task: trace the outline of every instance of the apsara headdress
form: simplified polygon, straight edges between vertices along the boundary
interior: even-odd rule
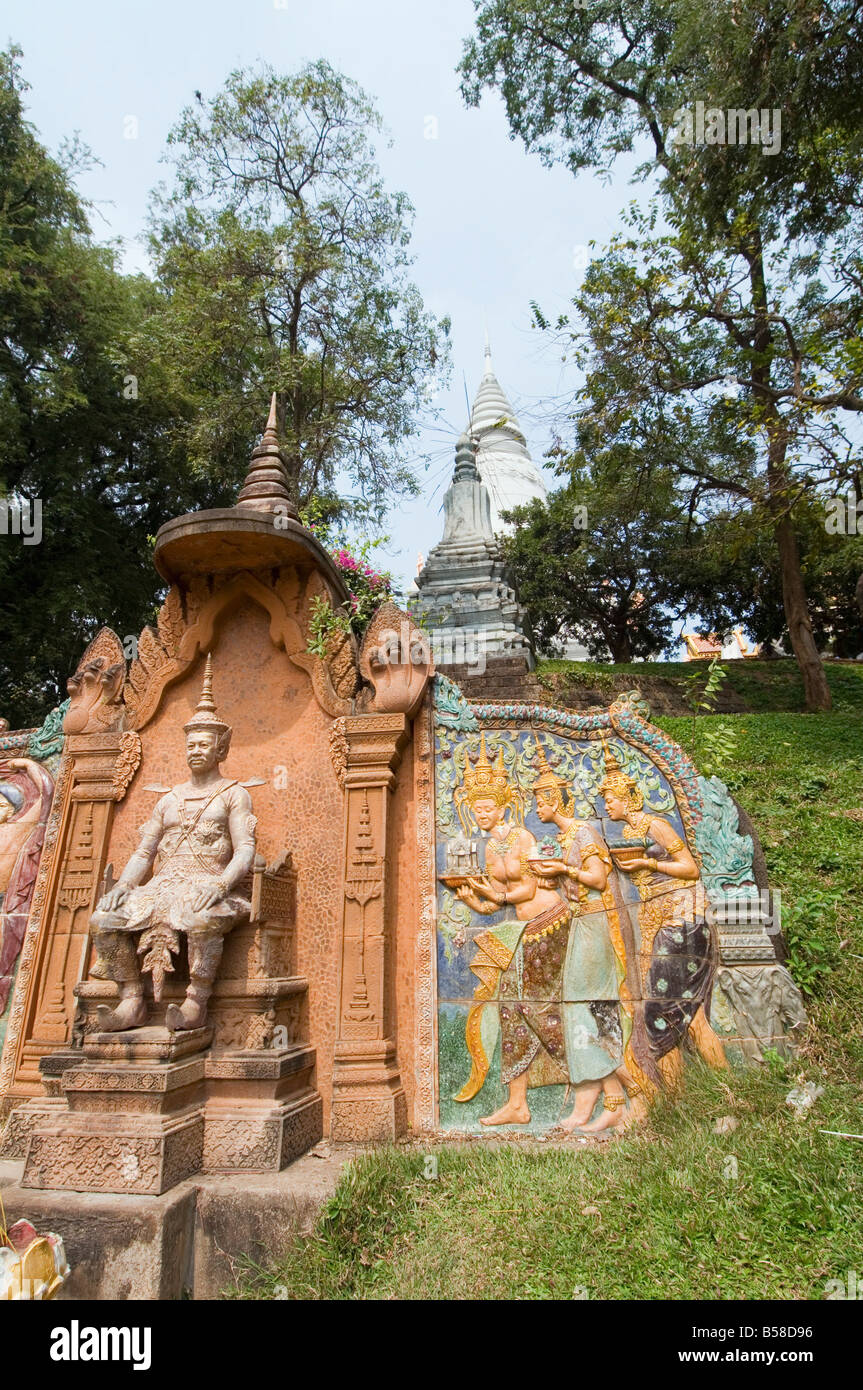
[[[603,747],[605,774],[598,790],[601,795],[607,790],[620,797],[634,810],[641,810],[644,800],[644,795],[635,779],[625,771],[607,741],[602,739]]]
[[[566,780],[555,774],[548,761],[538,735],[534,731],[534,740],[540,771],[538,776],[532,783],[532,790],[535,796],[540,791],[553,791],[557,793],[558,804],[563,802],[563,794],[568,785]]]
[[[455,790],[455,799],[460,819],[467,830],[471,826],[466,816],[465,805],[472,806],[477,800],[492,799],[498,806],[512,805],[519,820],[520,804],[518,794],[510,781],[504,765],[504,754],[501,746],[494,762],[490,761],[486,748],[484,729],[480,736],[480,749],[477,761],[473,764],[466,758],[463,785]]]

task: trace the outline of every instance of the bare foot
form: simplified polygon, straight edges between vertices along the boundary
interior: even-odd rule
[[[528,1124],[531,1118],[529,1109],[526,1105],[520,1105],[508,1102],[491,1115],[480,1119],[480,1123],[486,1126],[493,1126],[509,1124]]]
[[[595,1095],[588,1105],[581,1107],[576,1106],[569,1116],[559,1122],[558,1128],[568,1133],[577,1128],[581,1128],[589,1122],[596,1103]]]
[[[625,1106],[614,1110],[603,1109],[597,1119],[590,1123],[581,1127],[579,1132],[585,1135],[596,1134],[611,1128],[625,1127],[626,1117]]]
[[[643,1121],[648,1116],[648,1106],[642,1093],[630,1098],[627,1106],[624,1110],[624,1118],[622,1122],[624,1129]]]

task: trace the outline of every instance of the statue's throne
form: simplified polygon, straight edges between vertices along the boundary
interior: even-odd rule
[[[79,1009],[72,1047],[45,1059],[43,1070],[48,1089],[63,1101],[34,1126],[23,1179],[23,1186],[156,1194],[199,1172],[276,1172],[317,1142],[322,1133],[322,1102],[315,1088],[315,1050],[308,1045],[307,980],[295,974],[296,874],[287,851],[268,866],[259,854],[242,890],[253,904],[249,920],[228,934],[205,1028],[172,1034],[164,1025],[165,1008],[183,998],[188,980],[184,944],[165,983],[160,1004],[150,999],[152,1024],[125,1032],[98,1032],[97,1005],[114,1002],[116,985],[92,978],[76,987]]]

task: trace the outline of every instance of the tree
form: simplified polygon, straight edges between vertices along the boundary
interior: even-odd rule
[[[717,511],[701,526],[693,530],[679,554],[679,572],[685,584],[690,611],[699,615],[702,630],[727,634],[740,623],[759,644],[786,643],[788,638],[781,583],[770,534],[749,525],[746,513]],[[817,498],[795,508],[795,525],[813,630],[819,649],[828,649],[839,658],[853,659],[863,651],[863,623],[855,597],[856,580],[863,569],[863,536],[826,533],[825,526],[829,519]]]
[[[65,693],[65,681],[98,628],[107,623],[130,643],[153,616],[161,585],[151,563],[153,537],[164,520],[187,511],[233,503],[274,384],[278,385],[296,491],[331,519],[345,514],[345,474],[364,485],[377,510],[412,481],[397,452],[415,426],[415,406],[428,371],[446,367],[441,337],[405,277],[408,207],[403,197],[382,191],[364,125],[371,108],[351,85],[320,64],[294,80],[263,76],[245,86],[238,74],[206,114],[184,115],[173,143],[186,202],[167,198],[154,237],[161,278],[121,275],[114,248],[96,244],[74,179],[90,156],[74,142],[51,157],[26,119],[19,51],[12,48],[0,63],[0,500],[42,506],[42,541],[24,545],[22,535],[0,535],[0,711],[14,724],[38,722]],[[268,167],[263,145],[272,137],[279,155]]]
[[[507,514],[515,529],[504,541],[507,558],[541,650],[550,651],[572,636],[585,644],[592,658],[624,662],[654,656],[672,646],[674,617],[683,597],[673,558],[681,528],[681,517],[669,482],[662,483],[657,472],[639,475],[638,460],[619,451],[595,461],[589,470],[584,455],[561,462],[571,482],[549,495],[546,502],[536,500]]]
[[[112,249],[94,245],[85,209],[72,180],[87,154],[73,143],[54,159],[44,149],[24,116],[19,51],[0,55],[0,490],[9,519],[22,507],[33,522],[41,507],[41,539],[14,534],[11,523],[0,537],[0,709],[12,724],[40,722],[52,705],[65,698],[65,680],[100,625],[109,622],[122,636],[136,634],[152,612],[159,582],[150,561],[153,534],[168,515],[217,500],[218,492],[205,480],[189,476],[176,428],[181,405],[172,395],[157,363],[141,366],[129,342],[156,307],[158,296],[146,277],[119,275]]]
[[[656,175],[670,235],[655,236],[655,219],[641,220],[638,239],[616,244],[606,262],[592,266],[577,306],[589,319],[581,340],[596,349],[588,396],[604,398],[609,416],[598,428],[619,427],[621,440],[633,437],[626,416],[652,414],[647,428],[655,439],[662,419],[684,414],[684,435],[700,432],[705,467],[698,477],[689,469],[694,505],[708,489],[748,510],[755,525],[769,527],[776,548],[788,632],[802,673],[808,708],[829,708],[830,697],[811,624],[794,509],[817,482],[835,482],[856,465],[835,413],[863,407],[860,321],[859,193],[863,166],[863,52],[859,6],[851,3],[758,0],[705,7],[696,0],[597,0],[587,7],[565,0],[479,0],[476,38],[467,43],[462,69],[465,98],[476,103],[484,86],[500,87],[513,133],[548,161],[562,159],[574,170],[609,167],[618,154],[637,148],[650,151],[642,172]],[[702,145],[686,142],[686,121],[699,103],[722,114],[722,136]],[[786,114],[781,137],[768,151],[760,111]],[[726,144],[726,119],[754,134],[748,111],[754,112],[759,139]],[[715,403],[720,383],[730,379],[738,393],[733,411]],[[753,447],[744,479],[738,476],[740,458]],[[821,475],[813,479],[812,457],[821,463]]]
[[[168,363],[179,390],[196,407],[188,441],[191,457],[226,478],[242,476],[250,433],[259,428],[260,404],[276,388],[280,431],[292,487],[299,502],[334,490],[345,477],[379,507],[417,484],[400,451],[415,432],[426,383],[446,368],[446,322],[437,323],[424,310],[419,293],[407,278],[411,206],[403,193],[387,193],[376,166],[371,136],[381,128],[378,115],[362,90],[321,60],[288,77],[269,68],[233,72],[214,100],[185,109],[168,139],[175,184],[155,196],[151,246],[165,300],[164,313],[151,322],[150,352]]]

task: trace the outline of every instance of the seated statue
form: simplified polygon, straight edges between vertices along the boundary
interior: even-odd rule
[[[155,1000],[159,1001],[165,973],[173,970],[172,954],[180,949],[180,933],[186,933],[190,981],[183,1004],[167,1008],[166,1025],[172,1032],[203,1027],[227,932],[250,916],[250,902],[236,891],[254,863],[256,823],[248,791],[236,781],[224,779],[219,769],[228,752],[232,729],[217,717],[212,695],[212,662],[208,655],[201,698],[195,714],[184,727],[190,780],[166,792],[141,832],[141,841],[116,884],[101,898],[91,918],[91,928],[106,974],[119,985],[120,999],[116,1008],[99,1007],[98,1027],[105,1032],[141,1027],[147,1021],[148,1009],[144,996],[143,971],[152,973]],[[159,869],[144,883],[158,855]]]

